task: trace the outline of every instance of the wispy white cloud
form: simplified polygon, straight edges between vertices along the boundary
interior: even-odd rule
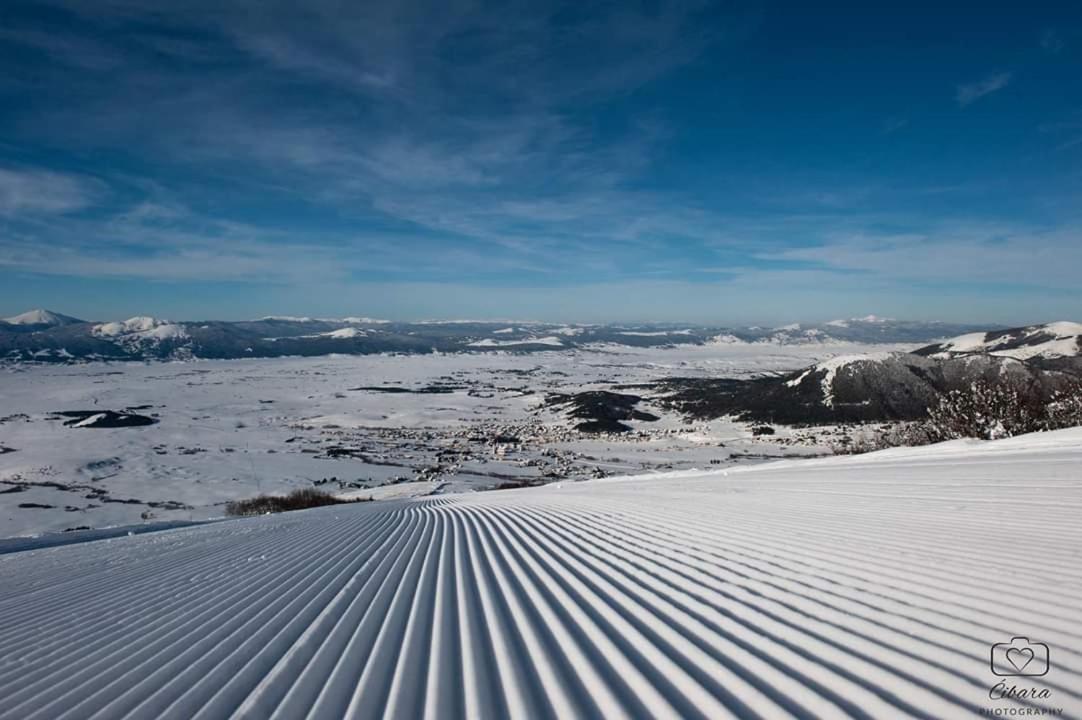
[[[1041,34],[1040,43],[1042,49],[1051,54],[1059,54],[1064,49],[1065,45],[1061,35],[1055,29],[1047,29]]]
[[[1051,229],[1039,229],[1027,226],[973,221],[934,224],[929,230],[907,233],[890,233],[867,231],[835,234],[814,245],[764,254],[764,259],[806,262],[827,270],[865,273],[878,278],[907,283],[951,283],[959,286],[975,283],[995,284],[1004,292],[1015,286],[1033,285],[1049,289],[1077,289],[1077,268],[1082,267],[1082,225],[1067,225]]]
[[[1082,135],[1079,135],[1066,141],[1057,146],[1057,150],[1061,151],[1066,150],[1077,147],[1082,145]]]
[[[883,125],[883,134],[889,135],[899,131],[909,125],[909,119],[905,117],[894,117],[885,121]]]
[[[1012,81],[1013,73],[1008,72],[994,74],[974,83],[959,85],[956,90],[956,99],[959,107],[965,107],[986,96],[1004,88]]]
[[[1082,145],[1082,114],[1077,114],[1072,118],[1060,121],[1044,123],[1038,127],[1040,132],[1057,136],[1059,141],[1055,149],[1059,151],[1071,149]]]
[[[125,59],[123,52],[103,43],[84,37],[55,30],[16,29],[8,27],[0,29],[0,45],[9,43],[38,51],[51,60],[89,71],[107,71],[115,69],[123,63]]]
[[[50,214],[71,212],[85,208],[92,204],[103,193],[103,185],[95,179],[37,169],[27,170],[0,168],[0,215],[11,216],[26,214]]]
[[[372,218],[521,253],[524,267],[543,267],[560,257],[556,245],[617,237],[629,221],[669,205],[678,216],[681,202],[626,189],[648,171],[658,148],[667,141],[664,119],[647,113],[621,128],[598,131],[593,110],[692,60],[711,40],[714,30],[695,19],[707,4],[696,0],[668,0],[643,6],[614,4],[573,10],[562,3],[513,2],[496,8],[470,2],[450,5],[435,0],[359,5],[346,12],[332,0],[316,0],[303,6],[271,0],[253,18],[246,3],[216,0],[148,9],[126,0],[107,0],[92,12],[79,2],[52,0],[88,22],[131,23],[141,28],[138,41],[125,47],[135,72],[94,80],[78,94],[80,127],[71,128],[71,107],[38,109],[32,129],[80,145],[115,146],[139,136],[158,160],[243,183],[264,183],[273,192],[292,192],[295,200],[365,223]],[[170,27],[185,36],[208,38],[211,50],[193,55],[191,47],[179,48],[181,64],[149,62],[142,52],[161,53],[154,27]],[[299,92],[302,103],[282,103],[282,93]],[[127,111],[131,96],[140,98],[140,112]],[[203,64],[224,58],[210,75]],[[190,62],[201,63],[200,73],[187,72]],[[163,38],[169,57],[176,57],[168,38]]]

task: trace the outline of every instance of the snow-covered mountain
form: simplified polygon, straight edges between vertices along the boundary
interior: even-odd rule
[[[1060,321],[1043,324],[1003,330],[969,333],[916,350],[916,354],[937,358],[948,358],[982,354],[1021,360],[1040,357],[1049,359],[1082,356],[1082,323]]]
[[[188,342],[191,338],[184,325],[148,316],[138,316],[122,321],[111,322],[94,325],[90,331],[92,335],[116,346],[119,351],[134,357],[168,357],[176,359],[186,359],[192,356]]]
[[[1057,322],[1008,330],[969,333],[910,352],[874,353],[836,356],[789,375],[742,379],[675,378],[658,384],[671,403],[689,415],[709,419],[732,414],[747,420],[793,424],[917,419],[926,416],[928,409],[946,392],[969,389],[975,382],[1008,383],[1038,393],[1044,400],[1082,380],[1082,354],[1078,345],[1082,324]]]
[[[883,362],[894,359],[894,354],[861,354],[838,356],[818,363],[805,370],[795,377],[785,381],[786,387],[793,388],[800,387],[811,375],[818,382],[822,395],[822,403],[829,408],[834,406],[835,383],[840,372],[844,373],[855,368],[881,366]]]
[[[838,327],[849,327],[854,325],[869,324],[883,324],[895,322],[895,319],[882,317],[872,314],[866,316],[853,318],[832,320],[825,323],[827,326]]]
[[[22,326],[39,326],[56,327],[83,323],[83,320],[44,309],[34,309],[11,317],[5,318],[1,321],[11,325]]]
[[[90,332],[101,337],[136,340],[137,341],[157,341],[187,337],[187,333],[182,325],[168,321],[147,316],[139,316],[122,321],[112,322],[95,325]]]

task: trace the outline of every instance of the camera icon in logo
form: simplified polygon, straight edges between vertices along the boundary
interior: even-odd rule
[[[1043,643],[1032,642],[1026,637],[1013,637],[1009,643],[999,643],[991,646],[990,663],[991,671],[998,676],[1043,676],[1049,671],[1049,650],[1047,645]]]

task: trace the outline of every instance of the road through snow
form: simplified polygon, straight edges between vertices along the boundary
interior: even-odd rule
[[[0,718],[360,718],[695,717],[950,718],[976,716],[983,711],[1062,709],[1061,717],[1082,717],[1082,430],[1074,430],[984,444],[964,443],[817,461],[789,462],[725,472],[700,472],[338,507],[219,523],[0,556]],[[1050,670],[1042,677],[996,677],[989,668],[990,647],[1018,635],[1048,645]],[[990,699],[998,681],[1049,695],[1012,701]]]

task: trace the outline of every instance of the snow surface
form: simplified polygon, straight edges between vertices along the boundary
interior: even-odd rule
[[[532,337],[513,340],[497,340],[490,338],[485,338],[475,342],[469,343],[469,347],[509,347],[521,345],[548,345],[556,347],[563,347],[564,343],[560,338],[553,336],[546,336],[544,337]]]
[[[690,335],[692,331],[689,328],[684,330],[672,331],[621,331],[617,334],[628,336],[649,337],[662,337],[674,335]]]
[[[402,499],[420,497],[434,494],[444,483],[437,481],[415,481],[413,482],[406,482],[372,488],[347,491],[334,493],[339,499],[350,500],[379,500]]]
[[[1052,340],[1027,346],[1007,350],[991,352],[992,355],[1012,358],[1019,360],[1029,359],[1035,357],[1055,358],[1060,357],[1071,357],[1079,354],[1079,344],[1077,335],[1076,336],[1058,337]]]
[[[352,327],[348,327],[322,333],[320,335],[336,339],[351,339],[361,337],[365,337],[369,334],[366,331]]]
[[[257,319],[261,321],[274,321],[299,323],[324,322],[339,322],[353,324],[390,324],[388,320],[366,317],[360,317],[352,316],[340,318],[314,318],[306,316],[268,315]]]
[[[572,327],[568,326],[566,327],[558,328],[553,331],[558,334],[570,337],[579,335],[583,333],[584,329],[581,327]]]
[[[614,479],[519,490],[332,507],[0,555],[0,718],[458,718],[600,717],[707,718],[962,718],[993,710],[1020,714],[1058,708],[1062,717],[1082,718],[1082,478],[1082,429],[984,443],[965,443],[716,472]],[[1051,669],[1042,677],[1000,678],[989,672],[990,646],[1018,635],[1048,645]],[[1050,693],[1048,699],[990,700],[988,692],[1000,680]]]
[[[358,317],[352,316],[339,319],[342,322],[354,324],[390,324],[391,321],[385,319],[381,319],[368,317]]]
[[[1082,335],[1082,324],[1068,321],[1057,321],[1055,322],[1047,323],[1044,327],[1046,330],[1058,336],[1066,336],[1071,335],[1075,336]]]
[[[973,352],[983,350],[986,346],[987,332],[975,332],[956,337],[943,343],[943,346],[953,352]]]
[[[99,421],[106,417],[104,413],[90,415],[84,419],[74,423],[71,427],[77,428],[88,427],[92,427]]]
[[[838,319],[829,321],[825,323],[827,326],[849,328],[851,323],[882,324],[892,321],[894,319],[877,316],[872,314],[862,317],[857,317],[846,319]]]
[[[756,344],[783,344],[806,343],[837,342],[836,340],[816,329],[799,330],[799,325],[782,328],[775,328],[773,335],[755,340]]]
[[[149,331],[160,325],[166,324],[165,321],[147,316],[136,316],[127,320],[110,322],[97,325],[94,329],[94,333],[102,336],[115,336],[132,333]]]

